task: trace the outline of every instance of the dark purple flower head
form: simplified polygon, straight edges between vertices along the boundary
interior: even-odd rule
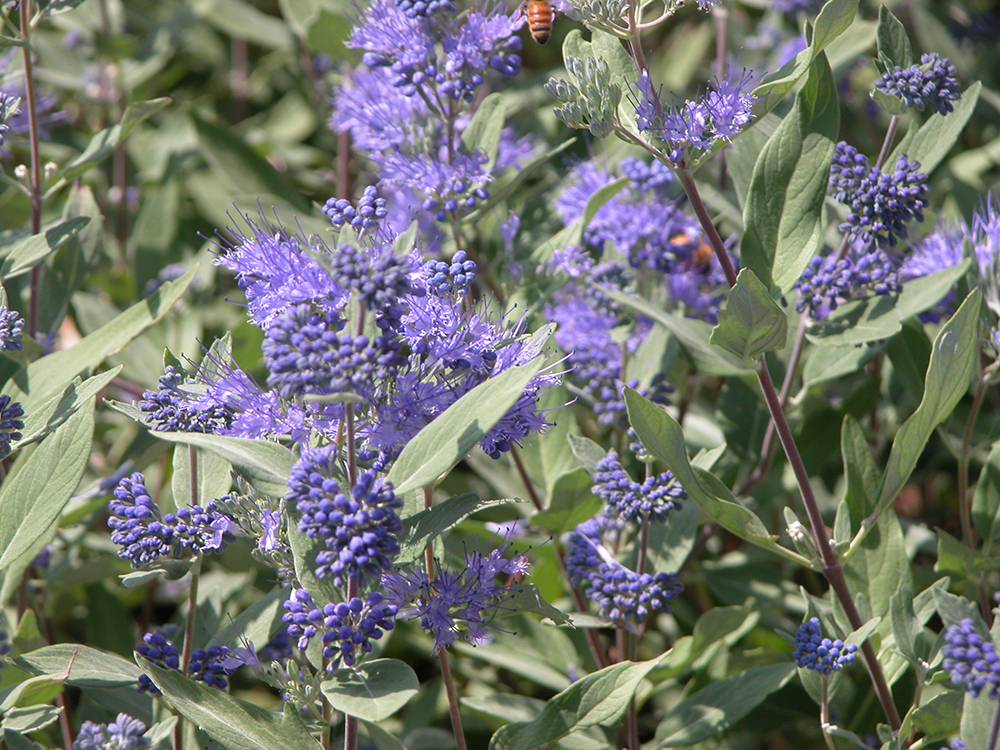
[[[289,399],[309,394],[329,394],[342,392],[369,393],[377,381],[394,376],[405,359],[399,354],[400,344],[396,338],[382,335],[370,340],[365,336],[354,336],[340,333],[345,323],[335,310],[321,315],[305,303],[289,308],[274,319],[266,332],[262,347],[265,364],[270,372],[267,385],[276,389],[283,398]]]
[[[672,573],[638,574],[617,561],[605,545],[606,538],[616,536],[622,529],[624,521],[609,515],[601,515],[579,525],[569,536],[567,542],[566,567],[571,583],[580,588],[598,605],[600,615],[612,621],[639,625],[653,612],[670,612],[670,601],[681,593],[683,586]]]
[[[593,490],[619,518],[632,523],[665,522],[670,512],[681,507],[680,501],[686,498],[686,494],[671,472],[667,471],[654,477],[649,477],[642,483],[635,482],[623,468],[615,451],[611,451],[595,465]]]
[[[410,292],[411,286],[409,275],[413,269],[408,256],[395,256],[390,249],[374,245],[368,249],[346,243],[340,245],[324,254],[323,263],[331,278],[338,287],[356,292],[359,301],[370,310],[383,310],[394,305],[399,298]]]
[[[521,553],[508,556],[509,538],[505,538],[501,545],[484,555],[478,551],[466,553],[464,570],[450,571],[438,564],[435,577],[431,578],[422,565],[418,565],[382,576],[382,586],[387,592],[387,601],[397,606],[399,619],[420,619],[421,627],[434,637],[434,652],[451,645],[460,633],[471,643],[479,646],[492,641],[491,623],[512,595],[511,585],[527,570],[527,559]],[[497,582],[500,575],[507,578],[503,583]]]
[[[137,406],[144,414],[144,422],[155,431],[177,431],[221,434],[231,425],[233,415],[226,407],[206,395],[203,388],[191,377],[185,379],[185,370],[168,365],[159,380],[158,392],[145,391]]]
[[[349,577],[376,582],[380,575],[391,568],[393,558],[399,551],[397,535],[403,528],[397,512],[404,503],[392,493],[392,485],[379,477],[370,469],[361,472],[349,495],[342,492],[337,480],[337,446],[331,445],[319,448],[303,450],[301,459],[294,465],[288,480],[290,490],[284,501],[299,514],[298,530],[313,539],[321,541],[326,549],[317,555],[315,572],[318,578],[330,578],[336,586],[346,586]]]
[[[926,196],[929,191],[924,173],[919,171],[920,162],[910,162],[905,154],[899,155],[894,172],[883,172],[875,167],[867,168],[867,159],[844,141],[837,143],[829,183],[834,190],[834,198],[852,209],[846,220],[840,227],[841,231],[849,233],[851,237],[864,243],[877,242],[880,247],[896,245],[898,239],[907,237],[906,223],[912,219],[923,221],[923,210],[928,204]]]
[[[288,635],[296,639],[298,648],[304,651],[313,637],[320,633],[323,646],[322,656],[329,661],[326,669],[331,672],[337,669],[341,663],[349,667],[355,666],[359,657],[374,650],[372,641],[379,640],[385,632],[394,629],[397,608],[385,600],[380,592],[371,592],[363,599],[355,597],[345,602],[325,604],[321,610],[306,589],[294,589],[284,604],[286,612],[283,617]]]
[[[90,721],[85,721],[80,727],[76,738],[73,742],[73,750],[139,750],[149,745],[149,739],[144,736],[147,728],[143,722],[124,713],[119,713],[114,722],[107,724],[100,724]]]
[[[162,287],[163,284],[180,278],[186,273],[187,269],[183,263],[175,263],[165,266],[160,270],[155,278],[149,280],[144,287],[142,293],[144,297],[149,297]]]
[[[844,258],[838,260],[835,255],[814,257],[795,284],[800,296],[796,303],[797,311],[809,309],[814,319],[821,319],[842,304],[853,299],[863,299],[873,295],[886,295],[899,292],[901,288],[898,280],[897,261],[879,247],[864,251],[851,250]]]
[[[387,215],[385,198],[379,197],[377,186],[367,186],[355,209],[346,199],[329,199],[323,208],[323,213],[327,215],[335,226],[341,226],[346,222],[359,231],[370,229],[378,225]]]
[[[191,506],[178,509],[175,513],[162,514],[145,489],[143,474],[136,472],[120,481],[109,504],[111,515],[107,525],[113,529],[111,541],[123,547],[118,553],[120,557],[129,561],[134,569],[163,557],[183,558],[187,556],[221,551],[236,538],[230,530],[232,520],[230,516],[218,511],[214,501],[205,506]]]
[[[944,115],[954,110],[952,102],[960,99],[960,85],[957,79],[958,71],[948,58],[942,58],[935,53],[922,55],[921,64],[915,64],[905,69],[898,66],[882,75],[874,84],[875,88],[897,97],[908,107],[914,107],[921,111],[928,107],[940,114]]]
[[[456,13],[457,9],[451,0],[396,0],[398,6],[407,17],[413,19],[429,17],[440,11],[447,11],[450,13]]]
[[[846,644],[840,639],[833,640],[823,637],[819,618],[813,617],[804,623],[797,629],[794,642],[796,647],[793,657],[800,668],[813,669],[827,676],[854,661],[857,646],[853,644]]]
[[[0,628],[0,669],[1,671],[6,664],[4,657],[12,651],[12,646],[8,632]]]
[[[0,395],[0,459],[6,458],[10,454],[12,442],[20,440],[23,436],[21,430],[25,427],[22,418],[25,413],[20,402],[12,402],[10,395]]]
[[[228,679],[243,661],[234,657],[233,652],[226,646],[216,645],[207,649],[197,648],[192,651],[187,673],[190,678],[220,689],[225,689],[228,685]],[[135,650],[145,658],[163,668],[180,671],[180,653],[176,646],[161,631],[144,634],[142,643]],[[160,693],[146,674],[139,676],[138,692]]]
[[[14,117],[18,114],[20,101],[19,97],[2,92],[0,92],[0,146],[2,146],[4,141],[4,134],[10,130],[10,126],[6,122]]]
[[[23,349],[22,335],[23,331],[24,321],[17,311],[9,310],[4,306],[0,306],[0,350],[7,351],[19,351]]]
[[[449,217],[475,208],[479,201],[487,199],[490,195],[484,186],[492,179],[492,174],[485,169],[489,157],[480,151],[466,152],[459,150],[451,155],[422,154],[400,151],[391,152],[380,156],[383,179],[401,186],[411,188],[426,196],[421,207],[440,221],[446,221]]]
[[[956,624],[949,625],[945,633],[943,668],[949,672],[953,684],[963,688],[974,697],[978,697],[982,691],[986,688],[988,697],[995,700],[1000,692],[1000,658],[993,643],[978,633],[974,621],[967,618]]]
[[[468,257],[466,251],[457,251],[449,262],[434,260],[427,260],[423,267],[427,288],[437,293],[446,295],[459,294],[464,294],[475,279],[476,263]]]

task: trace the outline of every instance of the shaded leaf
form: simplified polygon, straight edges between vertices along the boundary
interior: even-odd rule
[[[416,673],[404,662],[394,659],[378,659],[367,661],[354,668],[343,668],[335,671],[332,679],[322,681],[321,690],[333,708],[366,721],[380,721],[392,715],[416,695],[420,686]]]

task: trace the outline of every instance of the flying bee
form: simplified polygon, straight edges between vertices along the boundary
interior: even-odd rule
[[[533,40],[539,44],[546,44],[550,38],[556,14],[555,8],[550,0],[526,0],[522,9],[522,13],[527,16],[527,21],[530,34]]]

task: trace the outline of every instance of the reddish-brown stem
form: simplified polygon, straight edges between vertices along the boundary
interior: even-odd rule
[[[442,675],[448,701],[451,722],[458,750],[468,750],[460,714],[457,695],[446,649],[441,647],[438,652]]]
[[[31,234],[39,234],[41,226],[42,200],[42,172],[38,126],[37,99],[34,83],[30,44],[28,42],[30,34],[30,21],[32,10],[32,0],[22,0],[19,8],[20,32],[25,43],[22,49],[26,108],[28,113],[30,162]],[[28,336],[34,338],[37,332],[38,320],[38,306],[40,290],[40,265],[32,269],[30,276],[30,294],[27,327]]]

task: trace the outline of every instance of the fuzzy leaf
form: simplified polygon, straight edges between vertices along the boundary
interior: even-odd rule
[[[749,268],[742,268],[739,273],[736,284],[729,292],[726,307],[719,312],[719,324],[713,329],[710,342],[736,355],[749,365],[765,352],[784,347],[787,339],[787,316],[771,298],[766,287]]]
[[[885,169],[894,169],[898,155],[906,154],[910,161],[919,161],[923,172],[929,175],[944,158],[958,139],[974,111],[983,85],[977,81],[966,89],[959,102],[955,103],[954,111],[945,115],[934,112],[919,129],[909,131],[900,141],[887,160]]]
[[[420,686],[416,673],[404,662],[394,659],[378,659],[367,661],[356,667],[337,669],[332,678],[322,683],[321,690],[333,708],[344,713],[370,722],[381,721],[391,716],[417,694]]]

